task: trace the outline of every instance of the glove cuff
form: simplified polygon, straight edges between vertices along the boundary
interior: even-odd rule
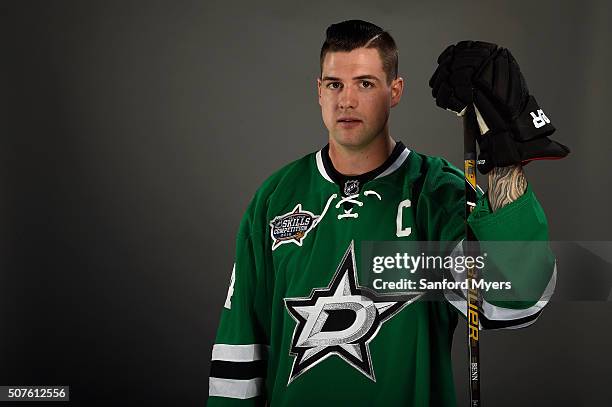
[[[521,155],[517,148],[517,143],[513,138],[510,132],[506,131],[493,134],[491,130],[485,135],[479,137],[479,142],[480,152],[478,159],[477,167],[482,174],[488,173],[495,167],[502,167],[511,165],[522,162]]]
[[[505,131],[493,134],[490,130],[486,135],[478,137],[480,152],[478,159],[477,167],[482,174],[486,174],[491,171],[494,167],[502,167],[520,164],[525,165],[529,162],[535,160],[542,160],[559,159],[567,156],[570,151],[567,147],[560,143],[554,141],[547,137],[540,137],[524,142],[516,142],[510,132]]]

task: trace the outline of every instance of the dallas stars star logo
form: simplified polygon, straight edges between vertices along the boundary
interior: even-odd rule
[[[285,298],[285,306],[292,317],[297,323],[293,334],[290,355],[295,357],[288,384],[300,375],[332,355],[336,355],[370,379],[376,381],[370,353],[369,344],[375,337],[382,325],[406,306],[424,294],[420,292],[410,293],[406,299],[399,301],[388,301],[366,288],[359,286],[357,281],[353,241],[351,242],[333,278],[328,287],[313,289],[309,298]]]

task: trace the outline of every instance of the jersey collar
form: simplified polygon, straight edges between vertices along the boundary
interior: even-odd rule
[[[335,169],[329,156],[329,143],[316,153],[316,159],[317,167],[321,175],[328,181],[343,186],[350,180],[356,180],[361,185],[371,180],[389,175],[398,169],[405,161],[410,153],[409,149],[405,147],[401,141],[398,141],[390,155],[382,165],[371,171],[360,175],[350,176],[342,174]]]

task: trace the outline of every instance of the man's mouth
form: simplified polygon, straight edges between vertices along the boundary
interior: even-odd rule
[[[338,118],[337,122],[341,127],[346,128],[351,128],[356,126],[360,124],[361,120],[358,119],[353,117],[343,117],[339,119]]]

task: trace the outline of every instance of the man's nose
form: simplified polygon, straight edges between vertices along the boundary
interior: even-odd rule
[[[347,86],[341,90],[339,99],[338,100],[338,107],[341,109],[356,108],[358,103],[355,91],[351,86]]]

